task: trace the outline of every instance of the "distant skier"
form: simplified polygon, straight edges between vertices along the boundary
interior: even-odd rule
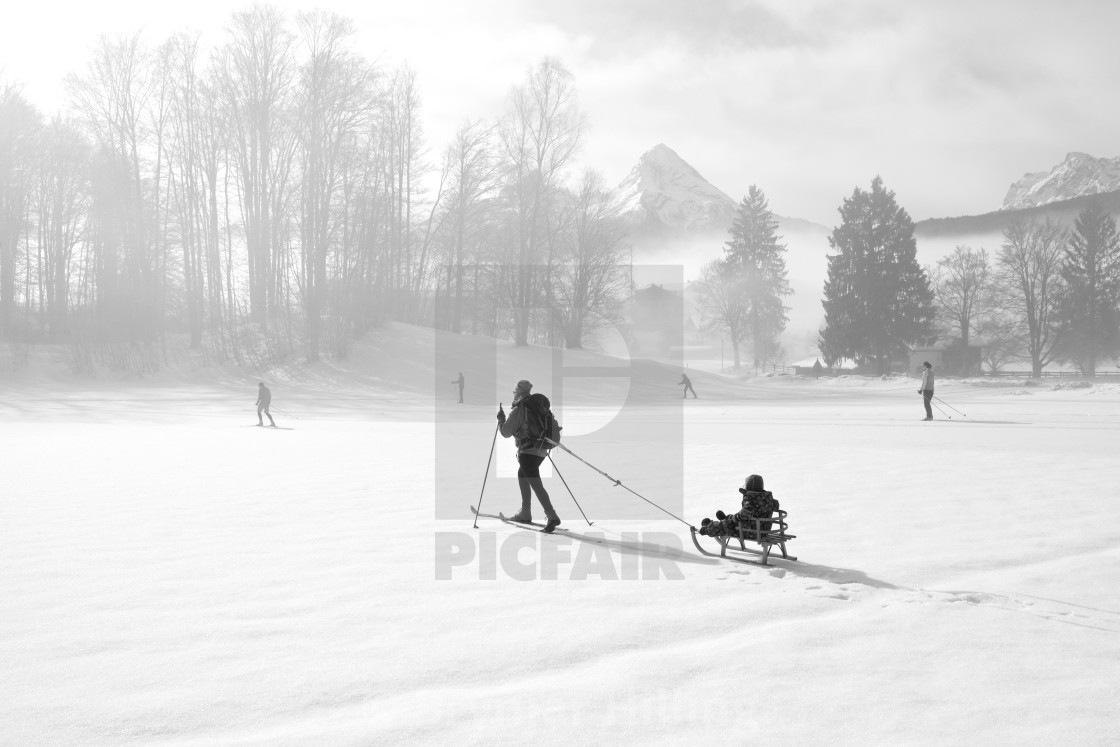
[[[934,395],[934,374],[932,365],[927,361],[923,363],[923,369],[921,384],[918,390],[919,394],[923,395],[923,400],[926,416],[923,421],[933,421],[933,415],[931,405],[931,401]]]
[[[449,383],[458,384],[459,398],[458,403],[463,403],[463,396],[465,381],[463,374],[459,372],[457,380],[454,380]]]
[[[277,427],[269,411],[271,399],[271,393],[268,387],[262,382],[259,382],[258,397],[256,403],[258,418],[258,426],[263,426],[262,412],[269,417],[270,427]]]
[[[688,393],[691,392],[694,398],[698,398],[692,386],[692,384],[687,374],[682,372],[682,380],[677,384],[685,387],[681,398],[687,398]]]
[[[520,380],[513,391],[514,398],[508,418],[500,406],[497,416],[501,434],[505,439],[514,436],[518,451],[517,456],[519,467],[517,474],[521,497],[521,508],[511,519],[521,522],[531,522],[531,489],[537,496],[547,517],[547,523],[543,531],[551,534],[561,522],[552,505],[539,473],[539,468],[548,453],[530,431],[530,419],[540,417],[537,413],[529,411],[526,402],[530,397],[532,385],[528,380]]]

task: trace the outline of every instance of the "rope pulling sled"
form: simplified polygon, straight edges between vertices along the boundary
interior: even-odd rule
[[[705,549],[699,542],[697,528],[631,489],[615,478],[584,460],[565,446],[549,438],[544,439],[553,445],[560,448],[609,480],[617,487],[621,487],[689,527],[694,546],[701,554],[712,557],[718,557],[737,562],[768,566],[771,550],[774,546],[778,546],[784,560],[797,561],[797,557],[787,554],[786,543],[797,537],[788,533],[787,512],[778,508],[776,517],[742,517],[738,524],[738,534],[723,534],[712,538],[721,546],[718,554]],[[760,556],[759,560],[727,554],[728,549],[735,553],[742,552]],[[758,543],[762,550],[747,547],[746,542]],[[734,540],[739,541],[739,549],[728,545]],[[560,476],[570,494],[571,490]],[[764,530],[763,523],[769,525]],[[754,523],[748,528],[748,523]]]

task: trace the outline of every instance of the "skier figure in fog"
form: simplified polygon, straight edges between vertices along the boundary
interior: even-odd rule
[[[919,394],[923,395],[923,402],[926,416],[922,419],[925,421],[933,421],[933,415],[931,405],[931,401],[934,395],[934,373],[931,365],[928,361],[923,363],[923,370],[921,384],[918,390]]]
[[[458,403],[463,403],[463,395],[465,380],[462,372],[459,372],[457,380],[450,381],[450,383],[458,385],[459,394],[459,398]]]
[[[532,384],[526,380],[520,380],[513,391],[514,398],[508,418],[500,406],[497,417],[501,434],[505,439],[514,435],[518,450],[517,457],[519,467],[517,475],[521,496],[521,509],[510,519],[520,522],[531,522],[531,491],[537,495],[547,517],[547,523],[543,531],[551,534],[561,522],[552,505],[539,473],[539,468],[548,453],[530,434],[528,419],[534,416],[527,411],[524,401],[530,395]]]
[[[692,384],[687,374],[682,372],[682,380],[677,384],[685,387],[681,398],[687,398],[688,393],[691,392],[694,398],[698,398],[692,386]]]
[[[258,426],[263,426],[262,412],[269,417],[270,427],[277,427],[269,411],[271,399],[271,393],[268,387],[262,382],[259,382],[258,397],[256,403],[258,418]]]

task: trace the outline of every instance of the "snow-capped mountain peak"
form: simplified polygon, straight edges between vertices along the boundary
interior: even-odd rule
[[[1120,158],[1097,158],[1084,153],[1072,152],[1067,154],[1063,161],[1048,172],[1028,173],[1011,186],[1003,202],[1001,210],[1011,210],[1034,207],[1082,196],[1120,190]]]
[[[637,165],[619,186],[620,200],[623,212],[631,215],[636,223],[652,227],[661,226],[688,231],[703,231],[718,227],[725,229],[730,223],[737,206],[736,201],[704,179],[699,172],[666,145],[658,144],[641,156]]]

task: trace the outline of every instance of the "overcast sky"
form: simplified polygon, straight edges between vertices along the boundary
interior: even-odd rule
[[[1047,171],[1074,150],[1100,157],[1120,157],[1120,42],[1120,4],[1107,0],[863,0],[855,1],[741,0],[377,0],[284,0],[273,4],[291,10],[330,9],[355,19],[359,49],[390,66],[406,61],[417,72],[424,103],[423,122],[433,151],[441,151],[461,121],[500,116],[508,91],[524,80],[527,68],[544,56],[557,56],[572,72],[590,128],[581,162],[602,172],[609,183],[620,183],[644,151],[663,142],[736,200],[754,183],[767,194],[774,212],[834,226],[841,199],[879,174],[915,219],[984,213],[999,208],[1010,184],[1027,172]],[[83,69],[99,34],[116,35],[142,29],[153,45],[181,28],[199,31],[208,42],[219,43],[232,10],[249,3],[194,0],[65,3],[33,0],[6,4],[0,16],[0,81],[23,84],[27,97],[49,114],[63,106],[62,80],[69,71]]]

